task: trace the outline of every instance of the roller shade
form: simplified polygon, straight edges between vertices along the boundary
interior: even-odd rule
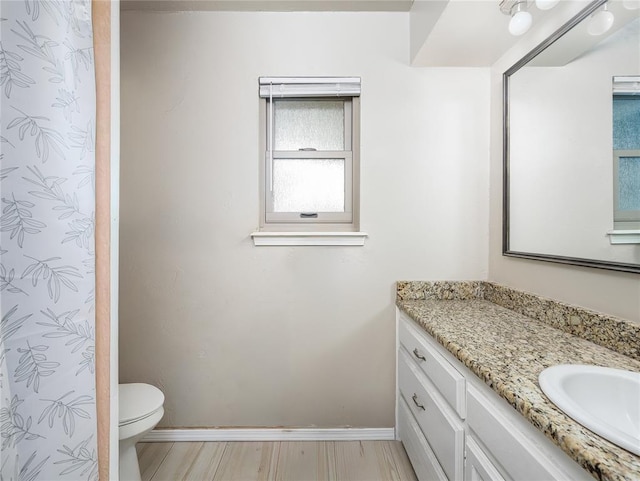
[[[630,95],[640,95],[640,76],[614,76],[613,79],[613,91],[614,95],[618,94],[619,95],[623,94]]]
[[[259,94],[261,98],[312,97],[316,97],[347,96],[351,97],[360,95],[360,77],[259,77]]]

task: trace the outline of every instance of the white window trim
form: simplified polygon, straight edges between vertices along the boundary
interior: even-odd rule
[[[363,246],[369,234],[362,232],[285,232],[257,231],[251,234],[255,246]]]
[[[618,229],[608,231],[607,234],[610,238],[610,242],[612,245],[627,244],[640,244],[640,229],[635,230],[631,229],[627,230],[616,230]]]

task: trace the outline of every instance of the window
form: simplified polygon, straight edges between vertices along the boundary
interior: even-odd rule
[[[614,77],[613,114],[613,135],[614,187],[614,228],[622,230],[627,229],[640,230],[640,77]]]
[[[261,231],[306,232],[353,232],[358,230],[359,188],[359,110],[360,78],[267,78],[263,77],[258,80],[261,105],[261,152],[263,156],[261,190]]]
[[[615,185],[614,214],[614,224],[616,228],[640,229],[640,149],[634,150],[614,150],[614,181]]]

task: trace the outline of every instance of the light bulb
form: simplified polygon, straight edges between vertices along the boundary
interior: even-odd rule
[[[509,23],[509,31],[512,35],[516,36],[520,36],[528,31],[532,24],[532,15],[526,11],[520,10],[513,15]]]
[[[623,3],[622,1],[624,7],[629,10],[633,10],[640,9],[640,0],[623,0]]]
[[[603,34],[607,32],[612,26],[614,22],[614,15],[608,10],[608,6],[609,5],[605,4],[603,9],[594,14],[591,18],[589,22],[587,30],[590,35],[594,36],[598,36]]]
[[[535,0],[536,7],[541,10],[549,10],[555,7],[559,2],[559,0]]]

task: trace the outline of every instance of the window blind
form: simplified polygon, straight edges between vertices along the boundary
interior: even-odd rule
[[[261,98],[312,97],[349,96],[351,97],[360,95],[360,78],[356,77],[259,77],[259,94]]]
[[[640,95],[640,76],[614,76],[613,79],[613,94]]]

